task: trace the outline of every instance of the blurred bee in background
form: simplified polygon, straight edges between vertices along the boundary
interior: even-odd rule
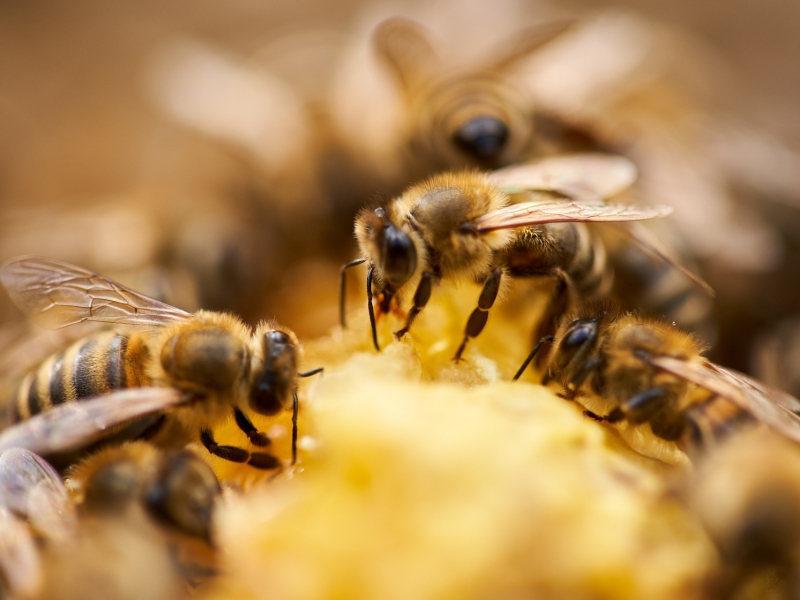
[[[632,425],[648,424],[654,435],[666,441],[678,441],[683,449],[694,455],[716,445],[745,423],[764,423],[791,440],[800,442],[800,400],[737,372],[720,367],[701,356],[705,348],[700,339],[662,320],[624,312],[613,304],[587,304],[565,320],[554,337],[541,340],[516,374],[517,380],[543,343],[552,342],[553,348],[546,365],[544,382],[554,381],[562,387],[566,398],[578,400],[587,409],[586,414],[595,419],[611,423],[627,422]],[[647,448],[636,447],[644,453],[649,453]]]
[[[439,170],[473,166],[484,168],[497,168],[520,162],[527,158],[547,155],[548,132],[537,127],[528,96],[508,81],[508,72],[517,64],[566,31],[574,22],[567,20],[548,22],[516,33],[507,48],[490,53],[488,63],[464,69],[448,68],[437,54],[432,34],[420,24],[404,18],[394,18],[383,22],[373,31],[372,40],[378,55],[389,68],[402,92],[404,102],[400,145],[405,151],[403,158],[409,163],[405,171],[415,177],[426,176]],[[570,150],[595,150],[599,147],[588,138],[572,147],[560,143],[556,150],[560,153]]]
[[[262,323],[254,333],[233,315],[203,311],[191,314],[138,293],[104,277],[57,260],[42,258],[23,258],[5,264],[0,270],[0,279],[16,304],[43,326],[54,328],[90,321],[117,325],[77,341],[25,376],[11,404],[12,420],[22,423],[21,438],[37,434],[35,426],[24,427],[27,420],[60,406],[101,396],[98,410],[117,425],[123,422],[131,396],[144,413],[127,417],[145,417],[123,427],[100,432],[90,419],[78,430],[71,430],[75,448],[84,448],[100,441],[146,438],[166,448],[179,448],[196,439],[212,454],[228,461],[245,463],[260,469],[276,469],[283,465],[277,456],[264,452],[251,452],[241,447],[220,445],[214,439],[213,428],[232,416],[253,445],[261,448],[271,445],[270,438],[258,430],[245,413],[247,409],[272,417],[293,406],[292,463],[296,456],[297,378],[319,372],[296,373],[301,351],[296,338],[290,331]],[[139,329],[127,330],[119,325],[139,325]],[[154,394],[147,386],[160,388]]]
[[[356,219],[356,235],[363,258],[347,266],[368,262],[367,291],[374,346],[379,349],[372,304],[373,284],[378,292],[380,313],[388,313],[395,297],[401,302],[414,288],[413,303],[404,327],[394,334],[400,339],[429,300],[434,282],[442,280],[471,280],[484,285],[477,306],[469,319],[462,342],[453,359],[459,360],[469,339],[479,335],[488,320],[488,312],[498,295],[504,273],[512,277],[543,278],[555,281],[552,303],[542,322],[541,331],[550,331],[559,316],[580,300],[602,297],[610,291],[613,277],[606,264],[604,246],[582,222],[622,222],[658,218],[669,214],[670,208],[596,202],[583,204],[569,200],[567,180],[548,181],[536,164],[482,174],[477,172],[445,173],[408,189],[403,195],[377,208],[363,210]],[[574,166],[585,196],[605,198],[614,195],[631,182],[620,171],[630,174],[628,161],[611,156],[587,155],[574,158]],[[528,191],[539,200],[510,205],[508,192]],[[595,171],[580,167],[594,165]]]
[[[212,515],[220,496],[220,486],[210,467],[198,457],[186,451],[166,453],[145,442],[134,442],[99,452],[69,470],[68,481],[78,511],[79,527],[67,543],[49,548],[44,555],[44,576],[39,597],[57,599],[100,598],[171,598],[186,597],[190,590],[215,573]]]
[[[688,506],[700,520],[719,549],[721,563],[706,583],[706,592],[710,598],[795,598],[800,588],[799,554],[800,526],[797,509],[800,498],[800,456],[796,445],[761,428],[735,437],[701,461],[682,492]]]

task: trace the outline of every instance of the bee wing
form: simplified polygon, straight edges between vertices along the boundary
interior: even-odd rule
[[[800,400],[789,394],[735,370],[722,367],[712,363],[708,367],[725,379],[740,387],[748,393],[761,396],[769,399],[770,403],[781,407],[793,413],[800,414]]]
[[[735,371],[730,371],[710,363],[695,363],[667,356],[657,356],[647,359],[650,364],[706,389],[738,405],[759,420],[790,439],[800,442],[800,416],[792,411],[792,407],[800,408],[800,401],[783,392],[774,389]]]
[[[172,388],[135,388],[111,393],[97,398],[61,404],[7,429],[0,433],[0,453],[12,448],[24,448],[43,456],[60,454],[77,450],[96,440],[110,429],[127,422],[162,411],[190,401],[190,397]]]
[[[5,585],[9,587],[10,596],[14,598],[31,598],[36,597],[41,583],[42,571],[41,559],[31,530],[17,517],[8,509],[0,508],[0,575]]]
[[[8,509],[26,520],[45,537],[60,540],[67,539],[77,526],[73,507],[61,479],[55,469],[41,457],[23,448],[11,448],[0,455],[0,506]]]
[[[648,206],[625,204],[586,204],[561,200],[551,200],[516,204],[505,207],[482,216],[471,223],[471,228],[481,233],[496,230],[527,226],[546,223],[571,222],[612,222],[635,221],[659,218],[669,215],[672,211],[671,207],[659,205]]]
[[[593,204],[600,203],[606,198],[613,197],[630,187],[636,180],[638,174],[635,165],[629,160],[621,156],[596,153],[585,153],[551,157],[494,171],[487,176],[491,182],[508,193],[516,193],[524,191],[555,191],[579,202]]]
[[[179,322],[192,318],[191,314],[134,291],[114,281],[82,268],[54,259],[43,257],[23,257],[6,262],[0,269],[0,280],[16,305],[43,327],[51,330],[86,321],[96,321],[121,324],[150,325]]]
[[[688,277],[713,298],[715,295],[715,291],[707,282],[683,265],[680,258],[667,246],[661,242],[655,234],[645,227],[638,223],[628,223],[616,229],[631,240],[645,252],[663,260],[681,272]]]

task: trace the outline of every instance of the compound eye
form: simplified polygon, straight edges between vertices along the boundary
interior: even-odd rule
[[[409,280],[416,270],[417,260],[416,250],[411,240],[402,230],[388,222],[384,231],[382,247],[382,261],[381,268],[383,276],[390,285],[397,289]]]
[[[482,161],[489,161],[496,160],[504,149],[509,136],[509,130],[506,124],[498,118],[490,116],[479,116],[469,120],[453,134],[453,142],[461,149]]]
[[[574,322],[570,327],[568,332],[563,339],[561,345],[566,348],[576,348],[582,346],[586,343],[595,339],[597,331],[597,319],[583,319]]]

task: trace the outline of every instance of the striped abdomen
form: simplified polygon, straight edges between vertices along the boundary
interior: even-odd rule
[[[17,421],[25,420],[54,406],[67,402],[96,397],[115,390],[142,386],[147,384],[144,367],[148,352],[141,335],[107,331],[92,336],[80,339],[63,351],[52,356],[25,377],[21,384],[16,397],[14,417]]]
[[[504,252],[504,261],[511,275],[518,277],[552,276],[557,270],[567,275],[573,288],[581,298],[602,297],[608,293],[613,282],[613,271],[607,263],[605,248],[601,239],[593,234],[590,229],[582,223],[557,223],[520,229],[515,240]]]

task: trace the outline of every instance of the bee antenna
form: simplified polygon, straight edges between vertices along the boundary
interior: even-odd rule
[[[346,328],[345,303],[346,270],[364,263],[367,260],[364,258],[358,258],[342,266],[340,270],[340,292],[339,297],[340,319],[341,326],[344,330]]]
[[[541,338],[537,344],[536,344],[523,363],[514,376],[512,381],[517,381],[523,373],[533,359],[536,355],[541,347],[545,342],[550,343],[554,341],[554,337],[549,335]]]
[[[377,336],[377,331],[374,310],[373,303],[372,282],[373,278],[374,266],[371,266],[368,272],[366,284],[367,290],[368,309],[373,340],[374,346],[377,351],[380,351]]]

